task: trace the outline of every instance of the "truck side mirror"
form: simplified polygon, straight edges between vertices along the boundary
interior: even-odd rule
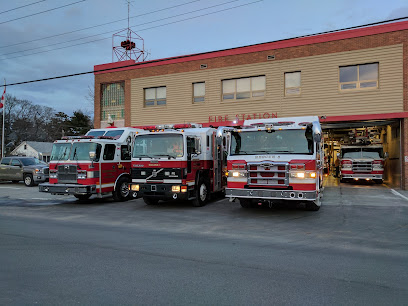
[[[96,152],[94,151],[90,151],[89,153],[89,157],[91,161],[94,161],[96,157]]]
[[[389,158],[389,153],[387,152],[384,153],[384,158],[387,159]]]

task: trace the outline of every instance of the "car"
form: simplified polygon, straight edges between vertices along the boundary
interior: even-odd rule
[[[2,157],[0,164],[0,180],[5,181],[12,181],[13,183],[17,183],[20,181],[24,181],[24,184],[28,187],[34,186],[36,184],[43,182],[48,181],[49,177],[49,168],[47,164],[34,157],[8,156],[10,157]]]

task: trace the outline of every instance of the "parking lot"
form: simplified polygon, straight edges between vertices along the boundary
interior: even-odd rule
[[[238,202],[232,203],[222,198],[216,198],[204,207],[194,208],[188,203],[168,202],[149,207],[140,199],[118,203],[109,198],[80,203],[74,197],[58,196],[39,193],[36,187],[28,188],[22,184],[0,183],[0,259],[4,264],[0,269],[0,283],[7,284],[0,287],[0,302],[13,303],[17,302],[26,303],[35,300],[41,303],[75,303],[73,296],[86,295],[85,302],[94,303],[118,301],[107,293],[101,294],[101,289],[109,291],[109,286],[120,287],[122,303],[163,304],[268,304],[273,303],[308,304],[324,303],[361,304],[402,304],[408,300],[408,292],[405,285],[408,281],[408,221],[408,199],[405,192],[374,184],[339,184],[335,178],[326,179],[322,208],[315,213],[294,205],[243,209]],[[46,289],[50,278],[55,282],[50,290]]]

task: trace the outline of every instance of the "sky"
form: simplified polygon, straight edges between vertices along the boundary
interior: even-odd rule
[[[404,0],[362,0],[311,0],[307,1],[295,0],[282,1],[268,0],[132,0],[130,4],[130,26],[144,41],[144,48],[148,54],[147,60],[225,49],[361,25],[396,18],[408,16],[408,2]],[[112,41],[112,35],[128,27],[128,0],[16,0],[12,1],[0,0],[0,82],[9,84],[78,73],[92,71],[95,65],[109,63],[118,59],[112,57],[112,45],[119,45],[118,41]],[[35,104],[48,106],[72,116],[73,111],[80,110],[93,117],[93,103],[89,101],[89,89],[94,87],[94,77],[92,73],[85,75],[7,87],[7,93],[21,99],[26,99]]]

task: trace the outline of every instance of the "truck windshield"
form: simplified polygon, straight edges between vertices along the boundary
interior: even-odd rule
[[[57,144],[53,144],[52,152],[51,155],[50,160],[53,161],[53,160],[57,161],[68,160],[71,148],[72,143],[55,143]]]
[[[171,157],[182,157],[184,152],[183,137],[181,134],[156,134],[152,135],[141,135],[136,137],[134,143],[132,156],[135,158],[146,157],[160,157],[164,156]]]
[[[231,150],[230,155],[244,155],[267,154],[306,154],[310,155],[314,153],[313,142],[313,137],[311,129],[304,130],[280,130],[269,132],[263,130],[261,131],[250,131],[232,132]]]
[[[369,158],[374,159],[382,159],[383,157],[383,149],[381,148],[370,148],[368,147],[364,148],[359,147],[361,148],[345,148],[341,149],[341,154],[342,158],[357,159]]]
[[[89,152],[95,152],[96,154],[94,159],[92,160],[96,162],[99,161],[100,154],[102,146],[98,143],[90,142],[77,142],[72,145],[72,148],[69,157],[70,160],[78,160],[87,161],[91,160],[89,156]]]

